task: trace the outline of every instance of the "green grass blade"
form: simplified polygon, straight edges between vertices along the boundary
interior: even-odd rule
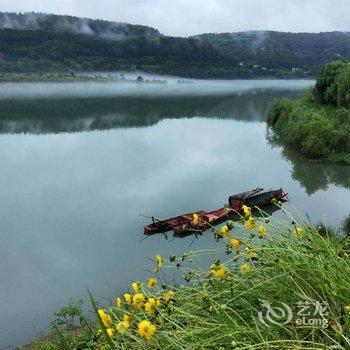
[[[114,342],[113,341],[109,335],[107,331],[107,329],[102,320],[100,315],[99,315],[97,306],[95,301],[90,290],[88,289],[89,298],[92,306],[97,318],[101,328],[107,340],[110,349],[114,350],[115,348]]]

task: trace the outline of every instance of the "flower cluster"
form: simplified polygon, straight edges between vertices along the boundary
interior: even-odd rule
[[[151,341],[158,328],[158,316],[162,310],[165,310],[173,305],[175,300],[175,292],[171,290],[162,293],[157,287],[158,282],[157,277],[153,276],[145,283],[137,281],[131,283],[131,288],[132,292],[125,292],[122,297],[116,298],[114,307],[107,309],[99,309],[98,314],[107,334],[111,341],[117,341],[119,336],[131,335],[136,333],[141,338],[147,341]],[[161,255],[157,254],[155,257],[155,262],[156,266],[154,270],[158,272],[164,266],[164,261]],[[102,329],[99,332],[100,336],[103,332]]]

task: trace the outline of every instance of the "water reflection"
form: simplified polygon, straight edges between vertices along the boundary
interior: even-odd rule
[[[269,143],[274,147],[281,147],[283,157],[289,161],[292,167],[291,170],[291,177],[296,180],[304,187],[307,194],[311,195],[320,190],[326,191],[330,185],[335,185],[341,187],[350,188],[350,166],[339,165],[330,163],[326,163],[310,161],[299,152],[287,145],[284,145],[280,142],[268,137]]]
[[[75,97],[67,98],[17,99],[0,99],[0,133],[29,133],[36,134],[106,130],[115,128],[151,126],[166,118],[180,118],[205,117],[225,119],[235,119],[249,121],[264,121],[264,113],[269,102],[273,97],[286,96],[294,98],[301,94],[301,90],[287,90],[261,89],[238,93],[211,96],[197,95],[180,96],[122,97],[105,97],[79,98]]]

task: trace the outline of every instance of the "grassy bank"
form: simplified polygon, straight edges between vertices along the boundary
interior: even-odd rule
[[[310,159],[331,161],[350,165],[350,65],[342,62],[334,62],[325,66],[318,76],[315,88],[308,91],[303,98],[294,101],[287,99],[276,99],[269,106],[267,118],[267,122],[274,132],[273,136],[279,140],[293,146]]]
[[[31,347],[37,349],[250,349],[350,349],[350,243],[347,236],[334,235],[333,231],[325,226],[315,228],[307,221],[293,217],[287,213],[285,222],[265,216],[257,218],[250,217],[249,208],[245,208],[248,216],[237,223],[229,222],[213,234],[217,248],[194,253],[190,252],[178,257],[163,258],[158,254],[154,259],[154,271],[148,281],[135,281],[126,293],[116,297],[115,305],[98,306],[91,295],[91,301],[96,313],[97,326],[86,326],[84,321],[80,324],[81,332],[63,345],[64,335],[73,333],[56,332],[56,338],[37,343]],[[166,268],[180,272],[184,285],[169,285],[164,277]],[[299,321],[305,313],[303,324]]]

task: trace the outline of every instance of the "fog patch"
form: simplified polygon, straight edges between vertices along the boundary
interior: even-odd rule
[[[144,96],[184,96],[191,95],[195,96],[202,95],[219,95],[244,92],[251,90],[278,89],[304,89],[312,86],[315,82],[311,80],[191,80],[190,83],[183,83],[175,77],[168,77],[144,74],[145,77],[166,81],[161,83],[153,82],[148,83],[132,81],[90,82],[50,82],[0,83],[0,99],[18,99],[43,98],[47,97],[54,98],[93,97]]]

